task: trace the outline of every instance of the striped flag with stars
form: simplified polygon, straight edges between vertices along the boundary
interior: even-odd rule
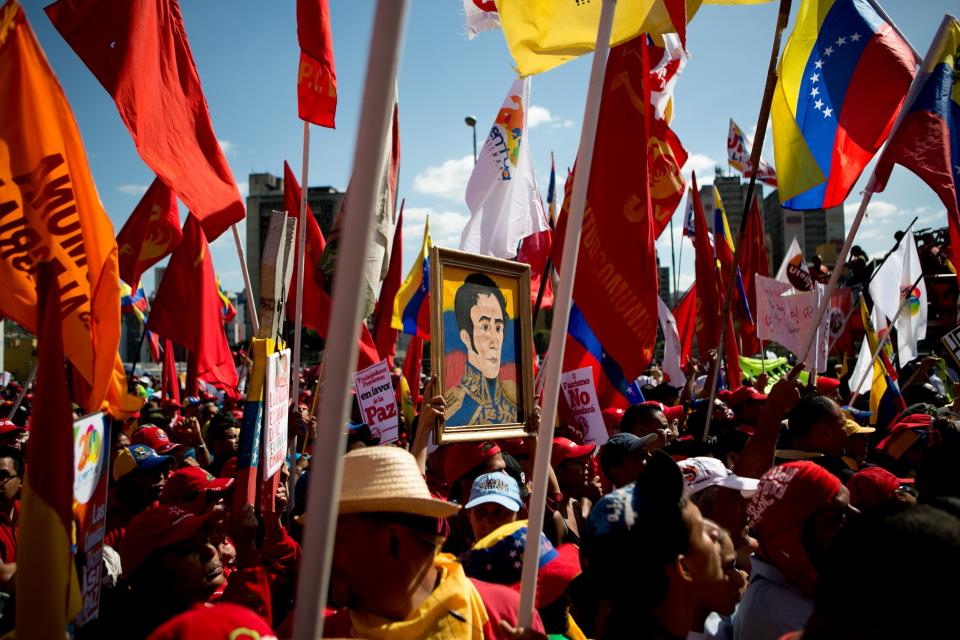
[[[804,0],[799,10],[795,26],[782,55],[772,111],[775,156],[780,198],[784,207],[797,210],[829,208],[842,203],[868,163],[889,134],[913,77],[916,61],[909,45],[873,8],[867,0]]]

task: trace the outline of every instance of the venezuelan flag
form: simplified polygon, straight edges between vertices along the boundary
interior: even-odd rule
[[[876,169],[876,192],[884,189],[894,163],[901,164],[915,173],[935,191],[946,207],[951,240],[952,260],[960,258],[960,74],[957,70],[960,54],[960,22],[951,16],[946,15],[916,78],[904,108],[902,119],[878,162]]]
[[[138,287],[137,291],[133,292],[131,287],[122,281],[120,286],[121,300],[121,312],[125,314],[128,313],[133,313],[141,324],[144,324],[146,320],[145,312],[148,311],[148,301],[142,288]]]
[[[807,210],[833,207],[842,203],[866,166],[888,135],[914,75],[915,60],[908,44],[876,13],[867,0],[805,0],[800,7],[795,27],[784,49],[771,111],[780,200],[785,208]]]
[[[625,376],[620,365],[611,357],[605,351],[574,302],[571,308],[564,358],[563,370],[568,371],[588,366],[592,367],[597,391],[598,401],[602,409],[613,407],[622,408],[645,401],[638,384]]]
[[[429,230],[429,219],[425,224],[423,240],[420,252],[411,269],[398,291],[394,301],[392,322],[391,326],[408,334],[420,337],[426,340],[430,340],[429,299],[430,277],[429,253],[432,246],[432,241]]]
[[[870,423],[874,425],[886,426],[890,419],[905,408],[906,406],[896,381],[897,376],[893,361],[892,345],[887,339],[873,368],[869,406],[871,412]],[[880,340],[886,337],[885,333],[890,329],[883,330],[884,335],[878,335],[866,307],[865,301],[861,298],[861,315],[865,332],[865,338],[868,342],[871,354],[875,351]]]
[[[714,185],[714,237],[717,256],[725,274],[732,268],[734,247],[728,222],[720,194],[718,190]],[[740,270],[736,268],[736,281],[737,295],[740,301],[740,318],[753,324],[752,314],[748,305]]]
[[[222,290],[219,278],[217,275],[216,279],[217,293],[220,300],[224,322],[229,322],[235,318],[237,314],[237,310],[225,293]]]

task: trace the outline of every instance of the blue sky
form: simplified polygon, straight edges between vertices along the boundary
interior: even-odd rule
[[[401,149],[400,197],[405,198],[404,261],[406,269],[419,249],[425,216],[429,215],[435,243],[455,247],[468,213],[462,194],[472,166],[471,133],[462,118],[475,115],[480,146],[514,76],[512,64],[500,31],[484,32],[472,41],[467,39],[461,0],[414,0],[411,4],[399,74]],[[256,0],[181,0],[183,17],[216,131],[244,196],[249,172],[271,172],[280,176],[284,159],[300,173],[302,126],[296,114],[297,45],[294,0],[268,3]],[[696,169],[699,178],[712,178],[714,165],[726,166],[725,142],[729,117],[749,132],[755,129],[778,2],[744,7],[704,6],[687,29],[690,59],[676,89],[676,115],[673,126],[691,157],[685,170]],[[21,0],[33,28],[68,97],[81,130],[99,194],[118,231],[154,176],[140,159],[111,99],[52,27],[42,10],[48,0]],[[312,127],[310,183],[345,189],[350,174],[375,1],[371,0],[330,0],[339,96],[336,131]],[[555,153],[560,181],[574,161],[579,138],[590,60],[588,55],[533,78],[529,140],[544,196],[551,152]],[[932,191],[905,169],[897,167],[885,192],[875,196],[857,240],[869,252],[883,251],[892,241],[892,232],[919,214],[919,227],[945,224],[944,208]],[[886,0],[882,5],[922,56],[946,11],[957,11],[956,0]],[[213,243],[212,255],[225,290],[242,290],[238,259],[229,232]],[[692,249],[688,246],[680,273],[682,287],[693,280]],[[846,202],[848,221],[858,207],[864,177]],[[663,264],[670,262],[668,230],[658,243]],[[144,289],[153,291],[153,273],[144,276]],[[769,130],[764,157],[773,162]]]

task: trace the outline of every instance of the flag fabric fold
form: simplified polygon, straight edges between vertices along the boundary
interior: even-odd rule
[[[208,244],[199,220],[191,214],[184,225],[182,242],[171,258],[157,292],[148,323],[149,330],[188,349],[196,359],[196,379],[222,389],[229,394],[236,394],[238,379],[236,368],[224,330],[223,310]]]
[[[421,249],[410,270],[397,292],[393,302],[392,327],[407,334],[429,340],[430,336],[430,269],[429,258],[432,245],[428,219],[425,223]],[[414,381],[410,381],[412,387]]]
[[[960,76],[957,72],[958,58],[960,50],[960,21],[946,15],[917,76],[907,104],[903,108],[903,118],[877,163],[875,172],[876,184],[875,191],[883,191],[894,164],[901,164],[919,176],[940,198],[946,207],[951,247],[951,261],[956,265],[960,264],[960,165]]]
[[[245,209],[233,175],[214,132],[200,80],[187,39],[178,2],[174,0],[139,1],[135,0],[88,0],[84,2],[58,0],[44,9],[57,30],[112,97],[142,159],[172,189],[201,223],[208,240],[212,241],[231,225],[245,219]]]
[[[119,272],[121,279],[135,287],[139,286],[141,276],[145,271],[175,250],[182,238],[176,195],[161,179],[156,177],[116,237],[119,253]]]
[[[297,31],[300,53],[297,84],[298,114],[301,119],[320,126],[334,128],[337,103],[337,87],[333,45],[328,0],[297,0]]]
[[[717,348],[720,340],[723,306],[719,280],[717,274],[717,262],[707,229],[707,224],[700,199],[695,195],[699,193],[695,173],[692,177],[692,197],[694,212],[695,235],[693,241],[695,252],[696,300],[696,333],[698,348],[702,358],[711,350]]]
[[[59,310],[63,302],[54,264],[48,262],[38,265],[37,283],[38,313],[41,322],[38,333],[36,393],[43,401],[32,404],[31,437],[37,445],[27,447],[26,474],[23,482],[16,563],[16,619],[22,622],[16,627],[16,637],[28,640],[44,640],[67,637],[67,626],[80,612],[81,602],[78,579],[72,553],[74,468],[73,412],[64,362],[65,352]],[[2,12],[12,5],[0,8],[0,26],[3,22]]]
[[[696,306],[697,302],[696,281],[690,287],[681,297],[674,308],[673,312],[680,340],[680,367],[686,367],[688,360],[692,357],[694,337],[696,333]]]
[[[4,160],[0,164],[0,246],[0,280],[3,284],[0,313],[33,334],[38,334],[42,318],[38,316],[35,271],[39,256],[55,265],[61,297],[60,317],[66,357],[85,383],[86,395],[75,389],[75,399],[88,413],[103,409],[120,420],[142,405],[142,400],[127,394],[126,376],[117,350],[121,334],[118,253],[114,230],[102,206],[90,170],[80,133],[66,98],[18,3],[10,1],[0,7],[0,91],[3,116],[0,120],[0,145],[4,150]]]
[[[765,277],[769,276],[769,267],[763,223],[759,202],[759,198],[755,198],[750,207],[746,224],[743,244],[736,250],[743,253],[740,260],[742,277],[741,283],[753,322],[747,323],[741,323],[740,331],[742,351],[750,355],[760,354],[761,346],[756,336],[756,323],[758,319],[756,315],[757,304],[756,299],[755,275],[759,274]]]
[[[393,368],[398,330],[392,327],[393,308],[395,299],[401,285],[402,271],[402,232],[403,202],[399,212],[390,259],[390,263],[387,275],[383,282],[374,310],[372,320],[373,328],[371,332],[378,351],[382,357],[387,359],[389,368]]]
[[[669,379],[669,385],[682,388],[686,383],[686,378],[681,367],[681,341],[676,320],[668,307],[662,298],[658,298],[658,306],[660,326],[664,336],[664,352],[662,370]]]
[[[798,12],[795,26],[781,56],[771,114],[779,196],[784,208],[799,210],[825,209],[842,204],[865,167],[888,136],[914,74],[915,61],[909,46],[875,11],[868,0],[804,0]]]
[[[500,28],[500,23],[495,0],[463,0],[464,13],[466,21],[468,39],[472,40],[481,32]]]
[[[731,167],[740,172],[746,177],[752,176],[753,170],[751,157],[753,142],[731,118],[730,120],[727,141],[728,163]],[[757,173],[757,180],[772,187],[777,187],[776,171],[761,156]]]
[[[317,331],[322,335],[326,336],[330,305],[329,297],[324,288],[325,277],[319,267],[326,242],[308,202],[305,215],[306,235],[303,287],[302,325]],[[289,165],[284,162],[284,207],[289,217],[298,218],[301,198],[301,189]],[[297,294],[296,285],[299,265],[295,259],[291,281],[292,285],[288,294],[286,309],[287,319],[291,322],[295,320]],[[300,233],[296,237],[295,255],[299,256],[299,243]]]
[[[915,240],[912,233],[908,233],[901,241],[896,251],[889,256],[874,276],[868,288],[875,307],[891,322],[902,304],[907,301],[896,320],[898,356],[901,367],[918,356],[917,342],[926,337],[928,306],[929,301],[925,282],[921,277],[918,283],[914,286],[922,272]]]
[[[459,247],[462,251],[506,259],[516,257],[518,244],[524,237],[548,229],[534,170],[528,132],[527,116],[530,108],[530,78],[518,78],[512,83],[480,152],[466,187],[465,201],[472,215],[462,231]]]

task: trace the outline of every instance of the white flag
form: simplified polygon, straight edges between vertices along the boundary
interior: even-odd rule
[[[794,293],[789,284],[755,274],[757,298],[757,337],[763,341],[773,340],[799,357],[806,347],[806,336],[825,289],[822,285],[818,285],[815,291]],[[829,319],[825,313],[818,328],[815,340],[804,361],[807,365],[807,370],[822,372],[826,370],[829,335]]]
[[[888,256],[886,260],[874,275],[869,285],[869,291],[874,303],[874,308],[880,310],[887,319],[891,319],[896,313],[901,301],[900,293],[903,276],[903,249],[906,243],[902,242],[899,248]]]
[[[681,354],[680,340],[676,321],[669,307],[658,297],[659,320],[661,329],[664,335],[664,353],[662,370],[670,379],[671,386],[682,387],[686,384],[686,378],[680,366]]]
[[[927,292],[924,279],[920,278],[922,271],[914,236],[910,232],[901,244],[904,250],[900,292],[900,301],[906,299],[907,301],[897,321],[898,355],[901,367],[918,356],[917,343],[926,337],[927,323]],[[919,277],[919,281],[914,288],[914,283]]]
[[[463,0],[467,29],[468,38],[472,40],[479,32],[500,28],[499,16],[497,10],[494,0]]]
[[[870,375],[865,375],[871,368],[871,353],[868,340],[864,339],[854,368],[849,380],[850,392],[859,395],[866,395],[870,391],[872,382]],[[859,389],[853,389],[862,379],[863,382]]]
[[[794,237],[783,259],[775,279],[781,282],[789,284],[795,289],[799,291],[812,291],[812,285],[813,281],[808,269],[798,242]]]
[[[516,79],[510,89],[479,155],[467,186],[465,201],[472,214],[462,233],[459,248],[464,251],[508,259],[516,256],[519,242],[526,236],[548,229],[532,164],[526,117],[530,104],[530,77]]]

